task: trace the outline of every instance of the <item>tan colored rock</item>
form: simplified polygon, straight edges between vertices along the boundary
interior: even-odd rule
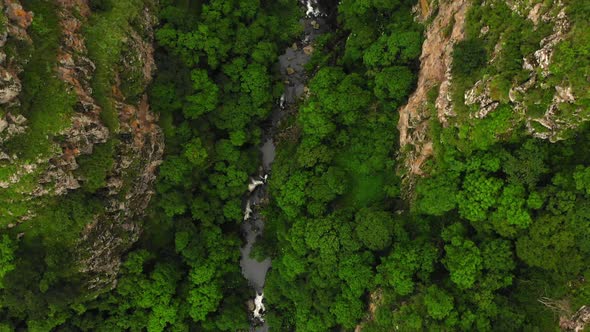
[[[565,316],[560,317],[560,327],[562,330],[576,332],[580,332],[584,331],[586,327],[590,325],[590,306],[582,306],[577,312],[570,317],[563,317]]]
[[[23,125],[26,123],[27,119],[21,114],[19,114],[15,116],[8,112],[7,117],[10,118],[13,123],[17,125]]]
[[[575,100],[575,98],[572,91],[572,87],[570,86],[565,87],[557,86],[554,88],[556,89],[555,102],[560,103],[573,103]]]
[[[17,125],[18,124],[11,124],[8,126],[7,133],[7,137],[13,137],[17,135],[22,134],[26,131],[26,127]]]
[[[555,46],[564,39],[570,28],[570,22],[566,15],[565,8],[562,8],[559,13],[555,18],[553,34],[543,39],[540,44],[541,48],[533,53],[534,58],[533,62],[529,59],[533,67],[540,67],[542,70],[543,76],[547,76],[549,73],[549,67],[554,51]]]
[[[540,18],[541,14],[541,10],[543,6],[543,4],[541,3],[537,3],[530,11],[527,17],[528,19],[532,21],[535,26],[539,23]]]
[[[0,104],[7,104],[11,102],[19,95],[22,88],[20,81],[17,76],[0,66]]]
[[[32,12],[28,12],[24,10],[22,6],[18,1],[12,0],[5,0],[6,8],[6,14],[9,20],[10,20],[21,28],[26,29],[31,23],[33,19],[33,15]]]
[[[7,17],[9,21],[7,28],[8,35],[12,37],[20,40],[24,40],[30,42],[31,40],[27,33],[27,29],[31,24],[34,16],[32,12],[28,12],[24,10],[22,6],[18,0],[4,0],[5,7],[5,12]]]
[[[553,33],[541,40],[539,49],[523,59],[523,69],[530,71],[530,79],[519,85],[512,87],[509,92],[509,99],[514,105],[514,109],[526,115],[527,110],[523,100],[530,89],[537,88],[545,89],[549,88],[543,79],[551,74],[550,69],[555,47],[567,37],[571,25],[566,13],[566,9],[561,1],[557,1],[546,13],[540,16],[540,20],[553,24]],[[572,103],[576,100],[570,87],[556,86],[553,100],[541,117],[534,118],[528,117],[526,121],[527,130],[535,137],[549,140],[553,142],[562,139],[561,134],[564,130],[575,128],[580,122],[588,120],[580,114],[580,110],[576,110],[574,115],[575,121],[560,119],[559,103]],[[537,20],[542,7],[534,6],[528,16],[534,21]],[[533,123],[537,123],[547,129],[542,131],[537,130]]]
[[[438,85],[439,93],[436,102],[439,121],[445,126],[447,122],[447,117],[454,116],[450,96],[452,57],[453,45],[464,38],[465,18],[470,2],[466,0],[440,2],[437,15],[426,31],[426,37],[422,47],[420,71],[416,90],[410,97],[407,104],[400,109],[398,127],[400,134],[400,147],[403,148],[407,145],[412,145],[412,149],[403,155],[404,167],[407,171],[408,176],[423,175],[421,167],[432,153],[432,143],[427,136],[430,112],[427,108],[428,94],[431,89]],[[452,23],[451,34],[444,33]]]
[[[15,136],[21,134],[25,132],[27,128],[26,123],[27,119],[21,115],[14,116],[10,113],[7,113],[5,117],[0,119],[0,143],[2,143],[9,140]]]
[[[128,136],[117,147],[113,168],[107,178],[106,213],[95,216],[94,221],[85,230],[79,243],[79,255],[80,271],[94,277],[87,280],[87,288],[97,290],[114,286],[122,254],[138,239],[142,228],[141,219],[154,193],[152,187],[155,180],[158,167],[161,163],[164,148],[162,132],[157,125],[158,117],[150,110],[147,94],[140,96],[138,103],[127,101],[120,88],[121,79],[117,73],[112,90],[112,94],[119,119],[118,134]],[[155,71],[153,40],[153,26],[157,23],[157,19],[146,7],[138,17],[139,28],[129,31],[127,38],[123,41],[130,52],[124,54],[118,66],[124,70],[136,70],[139,64],[142,75],[142,86],[147,87]],[[72,147],[78,147],[80,155],[90,151],[84,149],[90,147],[113,134],[94,123],[101,108],[91,107],[88,117],[78,115],[79,124],[71,126],[80,130],[81,136],[72,132],[70,143],[76,143]],[[83,56],[64,48],[64,52],[73,54],[75,70],[64,65],[64,77],[75,78],[69,83],[78,87],[77,93],[82,104],[87,103],[92,105],[94,101],[85,97],[92,94],[86,83],[85,72],[82,77],[70,74],[82,72],[77,68],[83,68],[92,76],[94,65]],[[127,191],[123,199],[120,194],[123,188]],[[83,140],[78,140],[77,137],[87,137],[88,144]],[[129,179],[130,174],[134,174],[135,178]]]
[[[494,100],[490,96],[490,79],[477,81],[472,88],[466,91],[464,95],[465,103],[467,106],[474,105],[479,105],[479,111],[469,116],[477,118],[482,118],[486,117],[489,113],[495,110],[499,106],[499,102]]]
[[[5,120],[1,118],[0,119],[0,133],[2,133],[8,126],[8,122]]]
[[[489,32],[490,28],[489,26],[483,26],[480,30],[480,36],[484,36]]]
[[[5,32],[0,33],[0,47],[4,47],[8,39],[8,31],[3,31]]]

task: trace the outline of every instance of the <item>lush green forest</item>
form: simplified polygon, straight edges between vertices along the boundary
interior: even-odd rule
[[[307,64],[307,92],[276,130],[276,155],[268,182],[268,202],[259,208],[266,226],[254,249],[255,256],[273,258],[265,287],[266,321],[271,331],[560,331],[560,318],[570,318],[582,305],[590,305],[590,133],[588,124],[590,68],[590,7],[585,0],[563,0],[568,32],[555,42],[554,61],[546,70],[525,70],[524,62],[555,29],[550,18],[535,23],[503,2],[468,0],[464,38],[453,47],[450,97],[456,115],[443,126],[437,116],[438,85],[430,90],[426,107],[429,112],[427,137],[433,142],[433,151],[420,176],[412,176],[402,160],[411,146],[400,147],[398,111],[418,88],[423,44],[439,1],[423,1],[434,8],[430,19],[419,20],[420,2],[413,0],[346,0],[322,2],[331,30],[314,40],[312,60]],[[124,135],[110,137],[78,160],[77,174],[85,175],[81,190],[37,201],[34,218],[12,227],[33,206],[27,192],[33,190],[41,169],[26,176],[17,187],[0,188],[0,209],[0,331],[248,331],[252,324],[247,303],[254,295],[239,267],[244,199],[250,175],[258,174],[263,129],[286,86],[278,68],[278,56],[303,36],[304,7],[296,0],[90,0],[91,13],[82,31],[95,72],[89,83],[106,128],[117,134],[121,126],[117,97],[122,94],[127,101],[140,101],[145,90],[164,136],[165,148],[149,206],[139,221],[142,229],[138,242],[124,252],[114,288],[87,289],[87,277],[80,270],[76,249],[81,232],[106,210],[109,184]],[[6,144],[24,161],[42,157],[52,149],[48,136],[58,140],[76,107],[73,93],[53,73],[61,51],[58,6],[54,1],[22,0],[23,7],[35,13],[30,30],[32,43],[8,41],[6,50],[28,54],[22,77],[21,113],[29,119],[30,131]],[[121,42],[146,8],[155,13],[155,75],[147,87],[138,82],[142,72],[119,69],[132,50]],[[480,81],[489,83],[490,98],[498,103],[488,116],[476,117],[480,104],[466,104],[466,92]],[[559,118],[549,137],[541,119],[554,101],[556,86],[569,86],[575,99],[552,110]],[[0,181],[9,177],[16,168],[0,160]],[[513,88],[528,83],[536,75],[528,91]],[[2,106],[0,117],[16,110]],[[555,2],[532,1],[548,8]],[[124,81],[119,92],[111,86]]]

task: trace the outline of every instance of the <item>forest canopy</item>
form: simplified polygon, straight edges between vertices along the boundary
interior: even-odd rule
[[[94,75],[85,82],[102,111],[96,117],[112,135],[83,154],[63,149],[77,158],[73,174],[83,179],[79,188],[43,200],[31,214],[29,198],[43,169],[32,171],[16,188],[3,184],[17,171],[0,155],[0,199],[13,205],[0,207],[0,331],[247,331],[253,327],[254,291],[240,269],[240,249],[245,245],[243,226],[249,215],[248,185],[263,186],[260,202],[254,209],[265,225],[252,250],[252,258],[273,260],[264,285],[265,323],[271,331],[557,331],[568,328],[579,308],[590,305],[590,131],[588,124],[590,64],[588,6],[584,0],[512,2],[468,0],[440,31],[432,31],[445,9],[438,1],[392,0],[317,1],[324,16],[314,17],[304,4],[294,0],[91,0],[82,31]],[[68,63],[60,42],[65,33],[58,1],[21,0],[24,9],[34,11],[30,44],[9,42],[5,52],[27,52],[19,104],[0,108],[0,120],[19,107],[33,128],[6,144],[28,162],[48,155],[53,147],[48,140],[65,141],[64,129],[81,110],[74,89],[57,78],[57,63]],[[112,187],[124,188],[118,195],[128,200],[134,180],[112,181],[116,164],[128,162],[131,174],[138,161],[122,158],[124,142],[138,139],[122,133],[127,109],[118,98],[141,106],[130,128],[146,130],[141,105],[153,112],[165,146],[162,159],[154,163],[153,199],[133,224],[104,226],[103,234],[130,245],[121,254],[115,281],[102,289],[88,289],[88,274],[81,262],[92,260],[76,251],[103,214],[113,210]],[[303,96],[284,110],[284,93],[293,73],[281,73],[279,56],[302,48],[311,58],[304,68]],[[440,37],[452,51],[439,75],[448,85],[424,81],[425,40]],[[133,51],[123,40],[144,38],[153,31],[153,66],[121,69],[121,63],[134,63]],[[423,115],[402,132],[402,108],[417,94],[424,94]],[[260,147],[270,134],[277,152],[270,172],[258,180],[262,168]],[[432,143],[426,147],[400,143],[407,128],[412,139]],[[553,61],[545,66],[538,52],[550,46]],[[136,239],[120,230],[140,225]],[[316,39],[308,44],[309,28],[318,30]],[[150,27],[138,22],[153,14]],[[138,83],[146,71],[151,83]]]

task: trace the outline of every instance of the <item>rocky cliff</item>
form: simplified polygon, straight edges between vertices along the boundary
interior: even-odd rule
[[[416,7],[416,18],[426,25],[425,41],[422,48],[421,63],[417,88],[406,105],[399,110],[400,145],[405,148],[403,153],[404,173],[408,179],[429,173],[424,163],[433,156],[434,145],[443,144],[444,138],[432,133],[432,127],[457,128],[456,140],[473,140],[481,146],[500,141],[521,125],[529,135],[554,142],[571,136],[577,128],[588,120],[590,115],[587,105],[589,75],[582,71],[575,72],[576,65],[583,67],[582,60],[587,51],[585,36],[582,32],[588,23],[575,15],[578,2],[550,1],[485,1],[473,0],[459,1],[419,1]],[[461,42],[468,53],[481,60],[481,64],[471,70],[454,70],[453,58],[457,47]],[[469,67],[470,63],[460,63],[456,67]],[[475,47],[480,48],[479,53],[473,53]],[[500,122],[511,123],[504,127]],[[490,133],[487,138],[482,132]]]
[[[452,79],[451,71],[453,46],[459,41],[464,39],[464,26],[466,13],[470,3],[466,0],[458,1],[441,1],[441,3],[421,1],[416,9],[420,11],[420,20],[431,19],[426,34],[420,58],[420,69],[417,87],[406,105],[399,110],[400,116],[398,127],[400,134],[400,147],[412,146],[405,157],[405,166],[410,175],[423,175],[422,164],[432,155],[433,149],[432,138],[428,137],[428,128],[432,113],[429,107],[429,92],[434,89],[438,93],[436,114],[442,123],[446,123],[446,118],[451,112],[447,96]]]
[[[0,182],[0,229],[13,228],[20,232],[20,237],[27,237],[30,226],[47,220],[43,206],[69,200],[78,193],[90,196],[99,203],[82,222],[69,230],[75,233],[74,265],[82,275],[86,287],[99,291],[114,284],[121,256],[138,238],[142,228],[141,219],[153,193],[152,187],[163,152],[163,136],[157,124],[157,116],[150,111],[146,89],[155,70],[153,55],[153,27],[156,23],[148,1],[132,11],[128,8],[114,9],[115,14],[124,13],[117,17],[102,17],[101,13],[92,11],[87,0],[58,0],[44,7],[34,2],[27,8],[28,1],[7,0],[0,2],[3,23],[0,43]],[[93,35],[92,28],[115,18],[111,27],[124,37],[110,45]],[[35,81],[36,63],[48,60],[50,78],[39,75],[46,83]],[[38,37],[55,38],[58,42],[53,58],[50,53],[43,55],[43,40]],[[57,114],[50,114],[53,98],[61,93],[64,102],[55,107]],[[55,86],[58,92],[46,97],[46,107],[36,107],[48,90]],[[104,71],[99,64],[106,59],[115,59],[117,63],[108,63],[112,70]],[[96,49],[89,49],[89,42]],[[33,149],[33,145],[44,148]]]
[[[424,192],[437,192],[438,187],[457,186],[453,179],[447,182],[430,182],[431,187],[421,186],[423,178],[440,179],[452,179],[455,172],[469,162],[478,161],[478,153],[494,151],[501,146],[517,146],[529,141],[546,145],[568,139],[573,142],[586,134],[590,117],[590,48],[588,10],[588,2],[581,0],[564,1],[520,0],[503,1],[489,0],[422,0],[415,7],[415,19],[424,23],[426,30],[422,50],[417,88],[404,106],[399,109],[399,117],[401,173],[404,177],[404,192],[411,202],[419,202],[416,196],[426,196]],[[589,309],[585,305],[573,314],[567,298],[560,301],[537,300],[559,313],[561,330],[583,331],[590,321]],[[471,224],[480,232],[483,219]],[[574,146],[571,155],[585,154]],[[483,178],[478,178],[480,186],[474,193],[484,187]],[[542,224],[545,220],[536,218],[535,223]],[[523,159],[520,166],[529,167]],[[498,162],[507,163],[499,157]]]

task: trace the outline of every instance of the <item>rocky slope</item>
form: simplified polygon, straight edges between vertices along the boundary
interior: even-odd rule
[[[405,166],[408,171],[409,175],[423,175],[422,164],[432,155],[433,147],[432,139],[428,135],[428,129],[431,112],[428,106],[428,95],[432,88],[438,90],[438,97],[436,101],[438,118],[442,123],[446,123],[446,117],[452,114],[447,96],[452,77],[451,73],[453,44],[464,39],[464,25],[466,12],[469,5],[469,0],[448,1],[438,4],[434,3],[429,6],[427,2],[421,0],[420,17],[429,18],[433,13],[433,8],[438,5],[437,13],[428,27],[420,58],[420,71],[417,88],[410,98],[407,104],[400,109],[400,116],[398,127],[400,134],[400,145],[402,149],[408,145],[412,147],[404,158]],[[450,27],[451,33],[446,32]]]
[[[52,71],[64,85],[68,98],[72,99],[73,108],[67,111],[66,121],[56,130],[44,132],[49,145],[48,149],[32,157],[18,148],[31,142],[40,115],[28,112],[18,105],[24,104],[21,79],[28,60],[26,52],[15,53],[11,43],[29,43],[34,53],[36,44],[26,31],[35,27],[35,20],[46,18],[26,9],[16,0],[0,2],[7,21],[1,42],[0,61],[0,106],[0,153],[0,203],[5,206],[0,227],[17,228],[27,236],[26,225],[42,219],[37,210],[47,201],[66,200],[75,192],[84,192],[99,198],[103,207],[94,213],[83,228],[71,230],[79,233],[75,262],[88,288],[99,290],[114,285],[122,254],[137,240],[141,230],[141,219],[153,193],[152,187],[163,152],[163,136],[157,124],[157,116],[151,112],[145,90],[155,70],[153,55],[153,30],[156,20],[147,6],[140,10],[124,33],[127,37],[122,43],[120,61],[109,75],[110,93],[99,102],[95,92],[97,66],[88,51],[85,30],[95,17],[86,0],[59,0],[54,3],[60,33],[56,59]],[[133,96],[123,94],[121,86],[130,82],[129,72],[137,73],[134,84],[142,90]],[[104,113],[105,100],[116,109],[116,125],[108,124]],[[105,174],[103,181],[89,187],[93,177],[100,172]]]
[[[417,87],[405,106],[399,108],[400,158],[403,162],[401,173],[405,178],[405,195],[410,198],[415,197],[414,184],[421,178],[434,174],[439,157],[448,145],[466,155],[478,150],[485,150],[494,144],[510,142],[511,137],[532,137],[555,142],[573,137],[590,119],[589,97],[590,65],[588,31],[590,26],[587,17],[581,17],[580,8],[584,6],[584,1],[553,1],[439,0],[423,1],[415,5],[416,19],[425,23],[426,31],[420,59],[421,63]],[[569,331],[582,331],[590,323],[588,306],[583,306],[574,314],[571,310],[559,311],[561,329]],[[456,70],[455,66],[472,66],[469,70]],[[465,58],[453,56],[459,51]]]
[[[399,110],[400,145],[405,148],[402,158],[405,162],[404,173],[409,178],[428,174],[423,165],[433,155],[433,141],[440,141],[440,137],[432,137],[431,128],[434,120],[437,126],[476,128],[495,116],[495,111],[505,106],[511,109],[511,124],[505,133],[522,125],[531,136],[554,141],[564,139],[589,119],[588,109],[585,105],[588,94],[587,86],[588,76],[582,72],[574,79],[570,47],[577,52],[582,52],[571,46],[584,42],[582,34],[577,32],[585,27],[583,22],[573,22],[571,18],[572,6],[562,1],[482,1],[476,0],[454,1],[432,1],[419,1],[416,7],[417,19],[426,23],[425,41],[422,49],[420,73],[417,88],[406,105]],[[469,77],[458,80],[453,78],[453,53],[456,44],[465,39],[480,40],[485,50],[486,57],[484,66]],[[510,43],[520,39],[538,44],[529,50],[527,46],[520,47],[524,54],[519,58]],[[506,18],[515,22],[512,26],[498,24],[497,19],[499,15],[511,16]],[[507,62],[517,63],[517,70],[510,66],[510,76]],[[474,137],[462,137],[459,139],[477,139]]]

